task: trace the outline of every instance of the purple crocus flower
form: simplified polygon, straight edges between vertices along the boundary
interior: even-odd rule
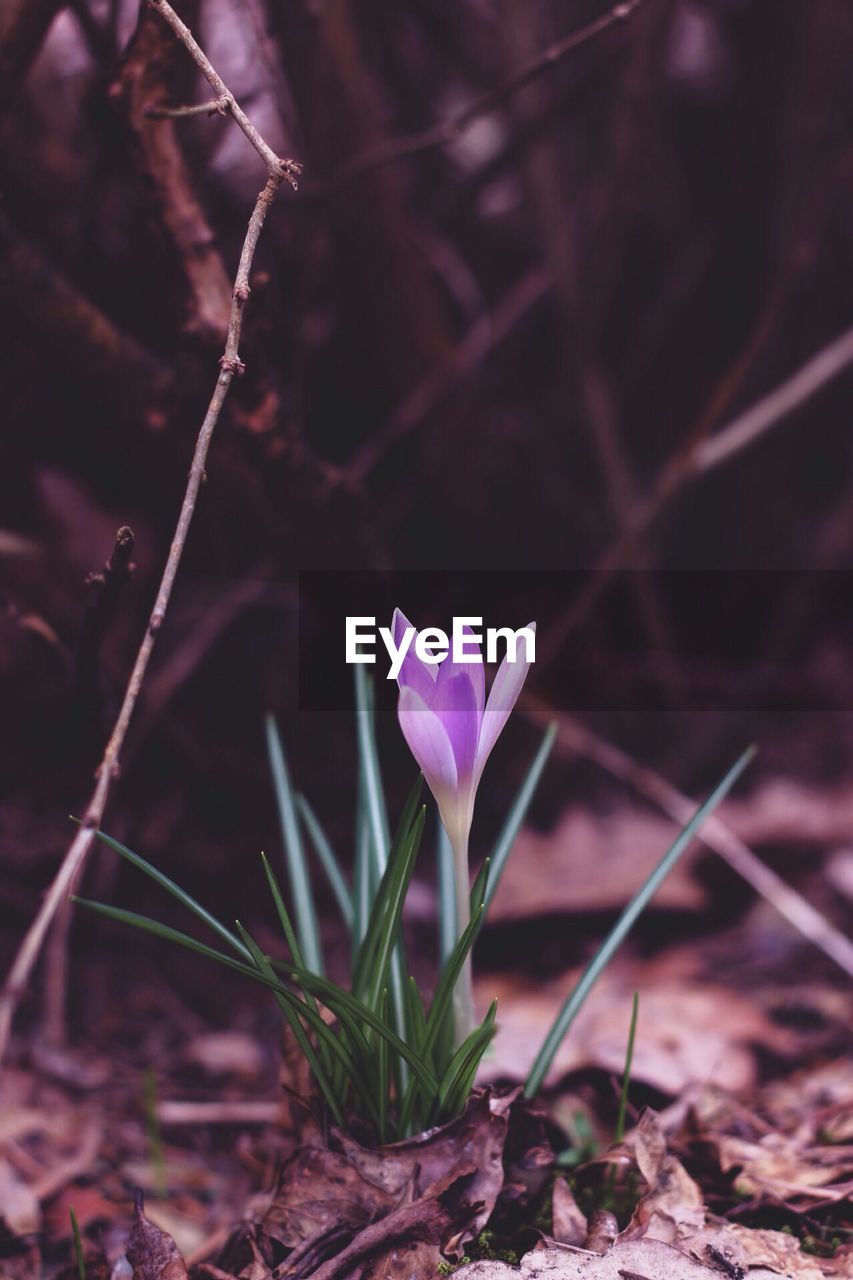
[[[457,930],[460,935],[470,919],[469,893],[468,844],[476,792],[486,761],[520,693],[530,664],[519,656],[516,662],[505,656],[486,699],[484,661],[470,628],[465,627],[467,662],[455,661],[452,652],[438,665],[424,662],[415,654],[416,631],[398,608],[393,615],[392,634],[398,651],[408,630],[413,631],[398,677],[399,690],[398,715],[401,729],[434,797],[453,850],[455,870]],[[470,967],[467,963],[456,992],[456,1038],[459,1043],[475,1026]]]

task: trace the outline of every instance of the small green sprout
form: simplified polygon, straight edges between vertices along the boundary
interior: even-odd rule
[[[165,1158],[160,1125],[156,1076],[153,1068],[148,1068],[145,1073],[144,1086],[144,1105],[150,1158],[154,1179],[155,1192],[160,1200],[165,1200],[168,1192]]]
[[[632,1000],[632,1010],[626,1049],[625,1064],[620,1092],[617,1116],[614,1132],[614,1145],[620,1144],[624,1137],[628,1095],[637,1024],[639,1003],[639,993],[635,991]],[[612,1164],[610,1168],[607,1183],[607,1192],[611,1197],[614,1193],[617,1177],[617,1164]]]
[[[639,1003],[639,993],[635,991],[633,996],[631,1017],[626,1051],[626,1055],[616,1123],[614,1133],[614,1144],[620,1144],[624,1138],[626,1113],[637,1024]]]
[[[87,1272],[80,1230],[74,1209],[72,1206],[69,1210],[76,1264],[78,1275],[78,1280],[87,1280]]]

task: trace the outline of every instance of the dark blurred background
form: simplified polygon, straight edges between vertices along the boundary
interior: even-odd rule
[[[510,79],[545,50],[611,10],[598,0],[198,0],[177,6],[253,120],[277,151],[305,164],[299,193],[281,192],[259,246],[241,351],[247,367],[225,407],[170,612],[136,716],[106,826],[209,898],[211,905],[252,916],[260,888],[256,851],[279,847],[261,731],[264,711],[276,711],[295,774],[345,852],[352,823],[354,742],[348,708],[302,706],[296,676],[300,570],[371,571],[419,623],[448,620],[470,583],[489,597],[493,624],[521,624],[532,601],[542,646],[529,686],[541,700],[575,713],[693,794],[703,790],[753,738],[762,748],[754,779],[785,773],[823,785],[843,780],[853,746],[849,566],[853,537],[852,374],[842,370],[714,471],[695,465],[703,444],[853,324],[853,10],[846,0],[643,0],[509,93]],[[0,439],[0,909],[0,956],[8,961],[72,832],[66,815],[83,808],[168,551],[198,425],[217,373],[235,264],[263,167],[233,122],[218,116],[153,120],[146,107],[205,101],[208,91],[158,15],[125,0],[2,0],[0,7],[0,290],[3,429]],[[479,842],[484,847],[538,739],[519,714],[483,785]],[[607,804],[611,784],[587,763],[563,761],[549,772],[532,820],[546,830],[569,800]],[[92,584],[122,525],[134,529],[136,571],[105,620],[93,619]],[[86,876],[93,896],[149,901],[131,872],[99,853]],[[395,804],[411,774],[383,685],[379,729]],[[452,124],[485,95],[491,100],[463,129]],[[94,925],[77,923],[81,947]]]

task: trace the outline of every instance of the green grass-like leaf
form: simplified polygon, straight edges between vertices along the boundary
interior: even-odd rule
[[[390,856],[390,833],[375,732],[374,689],[363,667],[359,663],[355,667],[355,694],[357,739],[360,775],[362,782],[365,825],[368,833],[374,884],[381,882]],[[401,1036],[405,1031],[406,1006],[405,987],[405,962],[401,945],[397,944],[392,955],[390,975],[391,1001],[395,1025]],[[402,1086],[406,1082],[402,1078],[398,1083]]]
[[[436,1101],[437,1118],[444,1114],[453,1115],[460,1111],[469,1092],[480,1061],[485,1050],[494,1035],[497,1003],[494,999],[483,1022],[462,1044],[455,1053],[440,1083]]]
[[[453,993],[464,962],[474,943],[485,913],[485,907],[482,901],[455,946],[441,977],[417,1043],[417,1051],[422,1060],[433,1065],[437,1075],[441,1076],[447,1068],[452,1044],[450,1029]],[[413,1080],[406,1091],[402,1104],[400,1122],[404,1131],[410,1127],[414,1115],[429,1115],[434,1111],[437,1099],[426,1097],[417,1080]]]
[[[374,880],[370,846],[370,836],[367,821],[367,803],[363,769],[359,762],[355,830],[355,851],[353,875],[353,913],[352,952],[353,966],[366,933],[374,889],[379,877]]]
[[[754,748],[749,748],[734,765],[685,827],[641,888],[627,906],[585,970],[576,986],[560,1010],[538,1053],[525,1084],[525,1097],[535,1096],[542,1084],[559,1046],[569,1029],[594,985],[663,881],[686,850],[700,826],[729,792],[754,755]]]
[[[491,854],[491,865],[490,882],[486,898],[487,909],[493,899],[518,832],[526,816],[531,801],[554,744],[558,728],[557,723],[551,723],[547,727],[540,745],[505,820]]]
[[[378,758],[374,721],[374,701],[372,684],[361,665],[355,665],[356,722],[358,753],[363,776],[366,821],[370,835],[371,847],[378,880],[384,872],[390,844],[390,832]]]
[[[211,959],[284,996],[318,1035],[328,1037],[327,1044],[338,1057],[342,1051],[340,1043],[317,1012],[297,997],[278,980],[258,971],[253,965],[244,963],[154,919],[127,910],[76,897],[71,900],[117,922],[140,929]],[[424,1066],[405,1042],[372,1011],[336,984],[325,978],[281,961],[271,961],[273,967],[283,971],[308,992],[320,999],[338,1017],[341,1009],[380,1035],[386,1037],[392,1050],[402,1056],[428,1092],[437,1091],[437,1082],[433,1073]],[[352,1068],[352,1056],[346,1053],[345,1064],[348,1071]],[[250,961],[253,957],[246,946]]]
[[[375,898],[365,939],[357,955],[352,978],[352,990],[372,1008],[377,1008],[393,953],[400,951],[399,938],[403,907],[421,840],[425,819],[425,807],[416,812],[423,780],[419,777],[409,796],[394,841],[389,859]]]
[[[76,1265],[79,1280],[87,1280],[87,1271],[79,1226],[74,1209],[70,1206],[69,1211]]]
[[[195,900],[192,896],[139,855],[120,842],[98,829],[95,833],[96,837],[147,875],[186,907],[200,920],[210,928],[238,954],[248,958],[248,953],[238,938],[215,917]]]
[[[156,1076],[150,1067],[145,1073],[144,1086],[144,1099],[146,1126],[148,1134],[149,1150],[156,1192],[159,1198],[164,1201],[167,1197],[168,1188],[165,1157],[160,1126]]]
[[[617,1118],[614,1133],[614,1144],[622,1143],[625,1131],[625,1123],[636,1033],[637,1028],[639,1004],[639,993],[635,991],[632,1000],[632,1008],[626,1052],[625,1063],[618,1107]]]
[[[274,718],[268,715],[265,722],[267,746],[281,826],[287,867],[301,949],[307,964],[314,971],[320,973],[324,971],[319,931],[309,872],[304,852],[298,821],[295,796],[290,779],[282,743]]]
[[[262,853],[261,860],[285,940],[294,964],[300,967],[305,967],[301,949],[281,892],[277,879],[266,855]],[[332,1072],[333,1068],[324,1042],[322,1040],[319,1045],[320,1056],[326,1073]],[[306,996],[306,1000],[312,1007],[316,1007],[313,996]],[[248,940],[244,938],[244,944],[252,950]],[[293,1028],[296,1035],[296,1028]]]
[[[312,844],[324,870],[337,902],[341,915],[348,930],[352,933],[354,918],[353,899],[334,851],[320,823],[308,801],[303,795],[298,794],[296,798],[297,810],[302,819]]]
[[[274,996],[282,1012],[292,1029],[300,1049],[308,1062],[315,1080],[337,1124],[343,1124],[343,1113],[337,1097],[327,1064],[316,1054],[304,1029],[292,997],[280,984],[271,965],[246,929],[238,921],[238,929],[260,975],[270,981]],[[319,1041],[329,1055],[336,1051],[331,1048],[331,1043],[336,1037],[321,1035]],[[352,1063],[345,1059],[349,1079],[354,1082],[358,1079]],[[304,1005],[320,1018],[313,998]]]

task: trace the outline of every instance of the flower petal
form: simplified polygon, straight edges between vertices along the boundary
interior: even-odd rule
[[[435,694],[430,704],[432,710],[440,719],[452,746],[459,782],[473,775],[479,739],[481,717],[478,709],[475,688],[466,669],[460,671],[446,658],[439,668]]]
[[[476,756],[475,774],[478,778],[492,749],[512,710],[524,684],[530,665],[524,661],[509,662],[507,655],[502,662],[491,688],[482,721]],[[530,622],[529,627],[535,632],[536,624]]]
[[[392,633],[395,645],[399,648],[406,631],[411,627],[415,632],[408,650],[402,664],[398,678],[398,684],[401,690],[405,687],[415,690],[429,706],[434,693],[438,667],[424,663],[416,656],[415,645],[417,638],[417,632],[399,608],[394,611],[392,622]]]
[[[479,654],[479,662],[454,662],[452,648],[439,669],[446,680],[453,676],[464,675],[471,683],[474,693],[477,711],[478,719],[482,716],[485,702],[485,669],[479,644],[473,643],[469,640],[466,644],[466,653],[472,655]],[[470,637],[475,634],[467,624],[463,626],[464,635]]]
[[[440,808],[449,795],[455,795],[458,777],[454,753],[448,734],[440,718],[412,687],[402,687],[398,702],[398,718],[402,732]]]

